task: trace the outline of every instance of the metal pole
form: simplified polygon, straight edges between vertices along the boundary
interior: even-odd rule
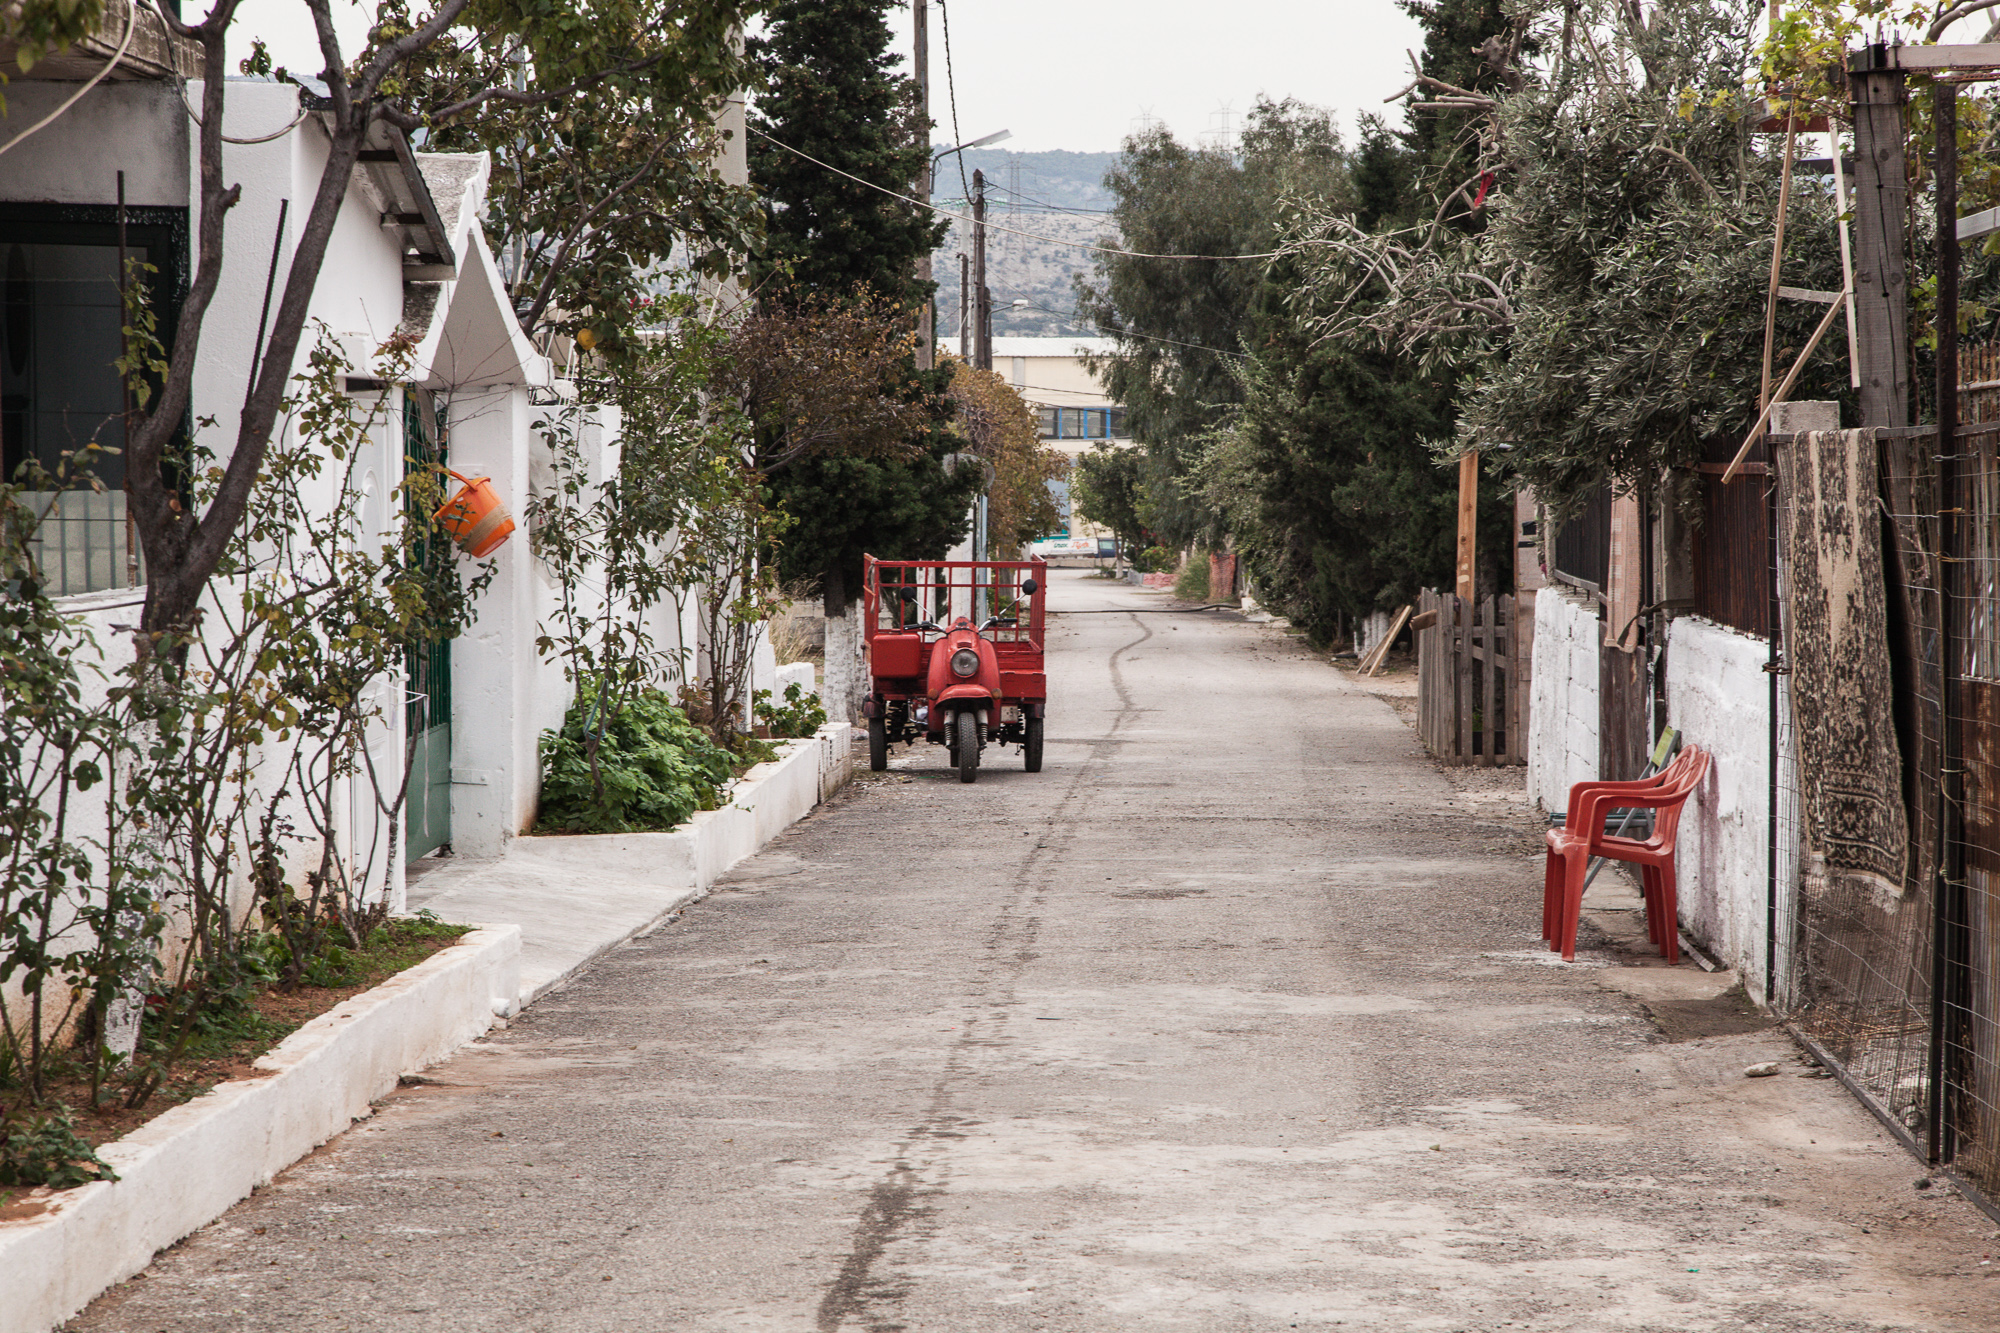
[[[1768,473],[1766,479],[1766,517],[1768,533],[1769,587],[1767,597],[1767,659],[1764,668],[1767,674],[1767,883],[1764,999],[1767,1006],[1775,1009],[1777,1001],[1777,940],[1780,894],[1778,872],[1778,815],[1781,707],[1780,691],[1782,612],[1779,584],[1780,562],[1780,534],[1776,446],[1765,436]]]
[[[918,122],[925,152],[925,163],[917,183],[917,198],[930,202],[934,186],[934,159],[930,156],[929,73],[927,20],[927,0],[912,0],[914,31],[913,67],[918,96]],[[916,276],[922,292],[917,322],[918,344],[915,362],[920,369],[932,369],[935,363],[936,339],[936,313],[932,254],[927,250],[917,259]]]
[[[971,290],[969,256],[961,252],[958,256],[961,271],[960,276],[959,355],[961,360],[971,365],[971,339],[969,317]]]
[[[125,307],[129,266],[128,260],[125,173],[120,169],[116,174],[116,212],[118,259],[117,285],[120,297],[120,330],[121,360],[130,356],[126,331],[130,312]],[[128,469],[124,475],[123,487],[128,496],[125,530],[127,587],[140,585],[139,552],[136,513],[130,505],[131,477]],[[129,438],[135,406],[130,379],[128,375],[121,379],[122,407],[120,435],[121,459],[129,454]]]
[[[1926,1153],[1931,1163],[1947,1163],[1953,1155],[1948,1123],[1952,1107],[1946,1094],[1947,1050],[1954,1037],[1949,1016],[1957,974],[1958,893],[1962,877],[1962,772],[1957,724],[1959,701],[1954,633],[1964,527],[1957,438],[1957,322],[1960,258],[1957,236],[1957,85],[1940,81],[1933,88],[1937,233],[1936,381],[1941,553],[1940,678],[1940,789],[1938,879],[1934,892],[1932,982]]]
[[[974,363],[979,369],[991,371],[992,366],[991,329],[991,300],[986,281],[985,182],[982,171],[975,169],[972,178],[974,198],[972,202],[973,234],[972,274],[975,332]]]

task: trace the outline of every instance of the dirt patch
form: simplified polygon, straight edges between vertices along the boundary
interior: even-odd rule
[[[1641,1005],[1669,1043],[1766,1031],[1776,1027],[1775,1020],[1759,1010],[1747,997],[1739,984],[1721,995],[1708,999],[1647,1000]]]
[[[169,1077],[138,1108],[124,1105],[125,1088],[110,1084],[101,1090],[102,1104],[92,1108],[88,1077],[78,1072],[48,1080],[45,1100],[69,1107],[78,1136],[93,1147],[114,1141],[175,1106],[182,1105],[223,1082],[265,1078],[275,1071],[257,1068],[254,1061],[306,1023],[455,943],[469,927],[439,927],[435,923],[395,922],[379,944],[352,954],[348,985],[302,986],[293,991],[266,990],[248,1000],[249,1013],[231,1021],[231,1036],[198,1038],[193,1053],[176,1062]]]

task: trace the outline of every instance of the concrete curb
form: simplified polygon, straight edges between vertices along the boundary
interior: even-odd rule
[[[845,784],[853,774],[852,726],[844,723],[823,726],[814,737],[786,743],[779,759],[752,768],[733,785],[723,808],[697,813],[688,823],[664,832],[516,838],[503,858],[454,863],[413,883],[408,901],[445,919],[517,920],[524,930],[520,1001],[524,1006],[563,982],[595,957],[645,931],[704,894],[722,873],[757,851]]]
[[[664,833],[517,839],[506,859],[454,866],[439,892],[412,896],[433,909],[459,884],[467,888],[505,876],[534,888],[586,876],[587,889],[562,899],[572,934],[538,942],[529,957],[521,924],[484,925],[426,961],[314,1019],[255,1062],[269,1077],[231,1082],[164,1114],[100,1151],[122,1178],[61,1192],[33,1191],[49,1211],[0,1224],[0,1333],[46,1333],[109,1287],[147,1267],[156,1252],[194,1231],[360,1118],[406,1074],[436,1063],[613,947],[704,895],[717,878],[801,818],[852,778],[852,726],[832,723],[807,740],[788,742],[780,759],[752,768],[732,787],[728,804]],[[614,903],[598,903],[589,894],[622,883],[638,887]],[[504,905],[506,889],[478,896],[487,910]]]
[[[513,1011],[518,993],[519,926],[482,926],[420,964],[315,1018],[254,1063],[269,1076],[226,1083],[162,1115],[100,1151],[122,1179],[58,1192],[32,1191],[28,1201],[46,1200],[47,1211],[0,1225],[0,1333],[44,1333],[80,1310],[101,1291],[147,1267],[156,1252],[197,1229],[358,1119],[404,1075],[437,1062],[490,1028],[497,1014]]]

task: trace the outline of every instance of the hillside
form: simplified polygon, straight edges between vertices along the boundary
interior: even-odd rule
[[[1012,154],[998,148],[964,152],[964,180],[977,168],[986,174],[988,206],[988,284],[993,292],[995,335],[1057,335],[1095,330],[1071,324],[1066,317],[1074,308],[1073,276],[1091,271],[1092,252],[1061,242],[1101,242],[1114,236],[1108,215],[1113,199],[1102,185],[1103,174],[1115,164],[1118,154],[1058,151]],[[933,259],[938,286],[939,337],[956,342],[960,315],[960,253],[970,254],[970,227],[956,222]],[[968,211],[956,157],[940,161],[933,196],[938,206],[962,213]],[[1016,298],[1031,303],[1025,309],[1011,307]]]

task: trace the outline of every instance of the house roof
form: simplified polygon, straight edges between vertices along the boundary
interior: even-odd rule
[[[429,387],[475,387],[508,384],[549,385],[552,366],[528,341],[508,301],[506,289],[479,223],[492,164],[489,154],[424,154],[412,155],[457,265],[437,280],[424,275],[437,270],[406,265],[402,331],[418,339],[417,375]]]
[[[379,118],[371,122],[357,163],[361,174],[381,199],[383,229],[396,231],[407,277],[423,280],[446,280],[458,263],[451,236],[441,216],[429,183],[403,130]],[[300,104],[306,110],[330,114],[333,103],[321,94],[302,92]]]

